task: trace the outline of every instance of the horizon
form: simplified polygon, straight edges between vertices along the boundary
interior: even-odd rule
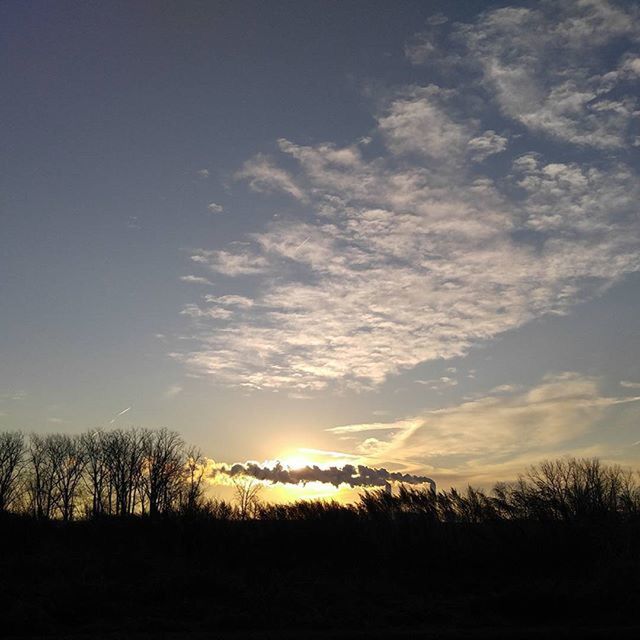
[[[0,111],[4,139],[0,247],[1,328],[0,339],[0,431],[80,434],[91,428],[168,427],[218,463],[337,467],[353,464],[434,479],[439,488],[494,485],[545,459],[569,456],[640,468],[640,180],[640,7],[635,3],[577,0],[562,3],[405,1],[401,6],[384,1],[266,3],[244,0],[237,2],[76,3],[28,1],[0,5],[0,19],[5,26],[5,54],[0,64],[5,89]],[[352,501],[354,490],[322,484],[273,486],[269,500],[327,497]],[[211,495],[226,495],[223,483]]]

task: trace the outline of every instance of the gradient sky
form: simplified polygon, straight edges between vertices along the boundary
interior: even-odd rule
[[[98,425],[173,427],[215,460],[353,461],[430,475],[443,485],[509,478],[536,459],[570,453],[637,465],[640,459],[640,235],[640,14],[638,4],[590,0],[554,2],[181,2],[7,2],[0,4],[2,162],[0,192],[0,429],[79,432]]]

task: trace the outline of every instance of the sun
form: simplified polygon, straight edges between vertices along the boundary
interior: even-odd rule
[[[296,453],[288,455],[277,458],[283,466],[293,470],[300,469],[317,464],[317,461],[312,460],[311,457],[305,455],[301,453]]]
[[[283,466],[293,470],[300,469],[309,466],[317,466],[321,468],[328,468],[333,466],[342,467],[348,464],[356,464],[361,463],[361,457],[352,454],[321,449],[307,448],[286,449],[281,455],[276,457],[272,464],[278,462]]]

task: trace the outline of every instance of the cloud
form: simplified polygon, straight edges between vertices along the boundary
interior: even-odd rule
[[[443,376],[437,379],[423,380],[415,380],[414,382],[417,384],[423,385],[432,390],[440,390],[457,386],[458,382],[456,379],[447,376]]]
[[[527,216],[525,226],[542,232],[559,231],[563,234],[556,237],[561,241],[566,234],[584,233],[584,239],[595,237],[599,234],[620,231],[637,217],[637,204],[640,191],[634,172],[623,163],[613,163],[606,167],[557,162],[545,164],[537,154],[531,153],[519,157],[514,161],[513,177],[526,196],[523,209]],[[623,233],[612,239],[620,242],[618,260],[628,260],[632,270],[634,248],[629,247]],[[635,237],[630,240],[635,245]]]
[[[378,129],[385,137],[390,151],[400,154],[416,154],[451,162],[463,151],[471,136],[471,129],[469,125],[454,120],[448,115],[446,103],[449,93],[433,85],[426,87],[412,89],[407,96],[393,100],[386,111],[378,121]]]
[[[181,385],[175,384],[169,387],[165,392],[165,397],[170,398],[174,398],[179,395],[183,391],[183,387]]]
[[[640,399],[608,397],[600,394],[597,379],[572,373],[546,376],[538,385],[525,390],[518,390],[509,385],[502,385],[486,395],[446,408],[429,411],[413,418],[387,423],[374,423],[328,429],[333,434],[349,434],[355,437],[354,448],[365,457],[367,464],[394,464],[405,471],[428,470],[438,480],[439,474],[451,479],[471,477],[477,474],[496,475],[505,470],[509,473],[530,462],[575,449],[580,438],[592,433],[607,408]],[[370,431],[380,435],[371,438]]]
[[[231,310],[219,307],[209,307],[203,308],[195,304],[188,304],[180,311],[181,315],[187,316],[193,318],[207,318],[216,320],[217,319],[226,319],[231,317],[233,312]]]
[[[619,382],[620,386],[631,389],[640,389],[640,382],[622,381]]]
[[[326,429],[327,432],[339,435],[385,430],[401,431],[413,427],[417,424],[415,420],[405,420],[392,423],[365,423],[339,426]]]
[[[210,202],[207,206],[208,211],[216,214],[221,213],[224,211],[224,207],[221,205],[214,202]]]
[[[7,391],[0,393],[0,402],[8,401],[21,401],[27,398],[27,392],[23,390],[16,390],[14,391]]]
[[[223,305],[229,307],[250,308],[254,303],[252,299],[244,296],[234,295],[215,296],[207,295],[204,299],[209,303]]]
[[[175,355],[195,375],[209,375],[217,384],[304,393],[330,388],[372,388],[393,375],[426,361],[463,356],[472,347],[547,314],[568,314],[577,302],[592,298],[640,268],[639,183],[636,170],[629,165],[626,148],[635,98],[625,87],[636,78],[637,57],[626,49],[612,65],[602,51],[616,38],[636,38],[632,18],[636,9],[586,1],[563,3],[561,11],[544,2],[532,9],[508,8],[482,12],[473,23],[453,24],[438,20],[428,26],[436,63],[454,72],[455,89],[437,85],[399,87],[381,99],[370,136],[378,145],[349,144],[341,146],[327,142],[303,145],[280,138],[278,157],[258,155],[246,162],[236,176],[256,192],[285,192],[304,205],[304,213],[294,220],[273,220],[262,229],[223,249],[195,251],[190,259],[208,270],[237,281],[232,294],[248,302],[234,306],[209,298],[182,311],[194,320],[195,347]],[[527,131],[518,141],[518,151],[499,133],[515,126]],[[540,154],[540,141],[550,136],[559,143]],[[502,154],[490,171],[481,161],[496,153]],[[607,149],[607,154],[575,153],[584,148]]]
[[[197,177],[201,178],[202,179],[206,179],[210,177],[210,172],[208,169],[204,168],[203,169],[197,170],[196,173]]]
[[[530,8],[506,7],[485,11],[470,23],[458,23],[452,26],[445,41],[439,31],[431,26],[416,36],[406,55],[415,64],[431,64],[447,69],[454,65],[459,72],[476,75],[503,115],[531,130],[561,141],[583,146],[611,149],[629,146],[629,130],[637,114],[637,90],[626,86],[638,77],[637,55],[627,51],[615,62],[611,62],[611,45],[637,46],[640,36],[640,14],[637,6],[616,4],[600,0],[568,0],[560,6],[552,3],[539,3]]]
[[[471,154],[472,159],[479,162],[494,154],[500,153],[507,148],[508,138],[498,135],[494,130],[487,130],[481,135],[470,140],[467,144],[467,146]]]
[[[224,250],[215,250],[211,251],[203,250],[199,250],[191,256],[191,260],[199,264],[207,266],[211,271],[229,276],[248,275],[262,273],[268,265],[267,261],[263,256],[252,254],[248,252],[232,252]]]
[[[230,465],[215,465],[212,475],[214,481],[219,476],[228,476],[232,478],[241,476],[250,477],[270,483],[291,484],[304,484],[312,482],[322,482],[336,486],[345,485],[352,487],[382,487],[392,482],[400,482],[410,484],[430,484],[435,490],[435,484],[430,477],[406,473],[389,471],[384,468],[374,468],[364,465],[357,465],[347,464],[341,467],[335,466],[321,467],[317,465],[311,465],[298,468],[290,468],[278,462],[273,465],[267,465],[254,462],[247,462]]]
[[[247,180],[250,186],[254,191],[270,193],[271,192],[283,192],[299,200],[305,200],[305,195],[288,173],[276,165],[266,156],[262,154],[258,154],[253,158],[245,163],[242,169],[236,173],[236,178],[240,180]]]
[[[181,276],[180,281],[194,284],[213,285],[211,281],[206,278],[200,276],[191,275]]]

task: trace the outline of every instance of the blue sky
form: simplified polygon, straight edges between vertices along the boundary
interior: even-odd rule
[[[313,461],[346,460],[431,475],[445,484],[513,477],[522,467],[543,457],[573,453],[636,465],[640,457],[639,402],[640,227],[638,217],[640,30],[637,4],[585,0],[559,3],[317,2],[17,2],[0,5],[3,34],[1,122],[3,143],[0,212],[0,428],[76,432],[99,425],[170,426],[219,461],[301,456]]]

